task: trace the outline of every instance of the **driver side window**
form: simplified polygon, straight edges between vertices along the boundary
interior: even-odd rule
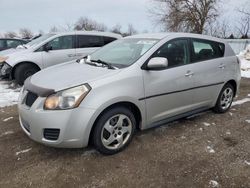
[[[52,50],[59,50],[66,49],[70,49],[74,48],[73,37],[74,36],[60,36],[62,37],[58,37],[47,43],[47,46],[52,47]]]
[[[173,40],[168,42],[161,47],[154,53],[153,57],[163,57],[168,59],[168,68],[184,65],[189,63],[189,55],[188,40],[186,39],[176,39],[178,40]]]

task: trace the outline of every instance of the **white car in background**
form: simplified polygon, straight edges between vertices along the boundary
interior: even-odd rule
[[[109,43],[123,37],[117,34],[104,32],[96,32],[92,31],[90,32],[80,31],[76,32],[54,33],[46,34],[36,39],[25,45],[20,46],[15,49],[11,49],[0,52],[0,77],[8,77],[15,80],[18,84],[22,85],[24,83],[25,79],[42,69],[55,65],[78,59],[83,57],[94,52],[99,48]]]

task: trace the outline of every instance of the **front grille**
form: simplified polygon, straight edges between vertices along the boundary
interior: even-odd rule
[[[58,139],[60,133],[60,129],[44,129],[44,133],[43,134],[45,139],[54,141]]]
[[[28,92],[26,97],[25,104],[30,107],[31,107],[38,97],[37,95],[31,92]]]

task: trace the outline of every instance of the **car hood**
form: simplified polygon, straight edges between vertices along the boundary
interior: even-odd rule
[[[6,56],[13,55],[16,54],[14,55],[26,52],[28,49],[16,48],[11,48],[13,49],[8,49],[0,52],[0,56]]]
[[[115,70],[111,69],[107,69],[106,67],[97,67],[85,64],[81,64],[74,62],[69,62],[71,63],[66,63],[54,66],[43,70],[37,73],[25,81],[25,88],[32,91],[33,92],[38,94],[37,91],[41,89],[44,90],[56,92],[62,90],[83,84],[92,82],[96,80],[101,79],[108,76],[111,76],[121,71],[120,69]],[[46,95],[46,93],[42,95]]]

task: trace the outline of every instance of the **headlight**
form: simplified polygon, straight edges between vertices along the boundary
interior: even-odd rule
[[[6,75],[10,73],[11,72],[11,68],[12,68],[9,64],[5,63],[4,63],[1,69],[2,70],[0,70],[2,75]]]
[[[8,58],[9,57],[4,57],[0,56],[0,63],[1,63],[5,62]]]
[[[70,109],[78,107],[83,99],[84,99],[91,89],[91,87],[87,84],[86,84],[72,88],[66,90],[60,91],[47,97],[47,98],[44,105],[44,109],[47,110],[63,110]]]

